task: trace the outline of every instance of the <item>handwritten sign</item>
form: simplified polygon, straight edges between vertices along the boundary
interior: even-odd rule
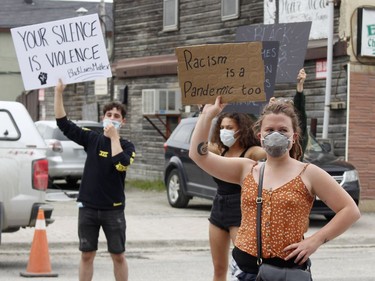
[[[310,40],[320,39],[328,37],[329,14],[328,1],[324,0],[279,0],[278,5],[278,11],[276,7],[276,1],[272,0],[264,0],[264,23],[269,24],[275,23],[275,14],[278,13],[278,23],[289,23],[311,21],[312,23],[310,34]]]
[[[251,113],[255,116],[259,116],[264,107],[269,101],[272,96],[273,98],[277,69],[278,61],[279,41],[263,41],[262,44],[262,58],[264,62],[264,67],[265,77],[264,86],[266,97],[266,102],[246,102],[236,103],[230,104],[225,107],[223,111],[228,112],[234,112]]]
[[[266,101],[264,90],[264,65],[261,54],[262,46],[261,42],[239,43],[211,44],[176,48],[176,53],[178,61],[178,74],[181,91],[183,105],[213,103],[217,96],[222,96],[222,101],[226,103],[241,101]]]
[[[299,71],[303,66],[305,58],[309,35],[311,27],[311,22],[301,22],[297,23],[274,24],[266,25],[261,24],[257,25],[251,25],[238,27],[236,33],[236,42],[251,41],[279,41],[278,68],[277,70],[276,83],[284,83],[291,82],[295,83]]]
[[[12,37],[20,67],[25,90],[31,90],[55,86],[60,77],[65,84],[96,80],[98,78],[111,77],[112,75],[98,16],[97,14],[93,14],[84,16],[11,29]]]

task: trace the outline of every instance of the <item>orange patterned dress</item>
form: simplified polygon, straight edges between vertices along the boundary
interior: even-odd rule
[[[272,191],[263,188],[262,193],[263,200],[262,213],[262,224],[261,228],[262,234],[262,258],[269,258],[278,257],[284,259],[289,253],[282,251],[286,246],[301,241],[306,230],[309,220],[309,216],[314,199],[309,192],[302,180],[301,175],[305,170],[309,164],[306,164],[298,176],[294,178],[282,186]],[[242,184],[241,197],[241,206],[242,218],[241,225],[237,234],[235,246],[241,250],[255,257],[257,256],[256,211],[257,210],[256,201],[258,189],[258,185],[255,181],[252,173],[254,165]]]

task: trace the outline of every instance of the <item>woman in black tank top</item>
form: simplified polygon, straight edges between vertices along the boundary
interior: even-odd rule
[[[227,280],[228,261],[228,257],[231,241],[234,242],[237,232],[241,222],[241,215],[240,204],[241,188],[239,185],[223,181],[215,177],[214,179],[218,186],[217,193],[214,199],[209,220],[209,235],[212,258],[214,269],[214,274],[213,281]],[[211,141],[209,146],[209,150],[224,157],[247,157],[257,161],[263,159],[267,156],[264,151],[260,146],[259,140],[254,135],[252,129],[253,121],[250,116],[244,113],[231,113],[227,112],[219,116],[213,130]]]

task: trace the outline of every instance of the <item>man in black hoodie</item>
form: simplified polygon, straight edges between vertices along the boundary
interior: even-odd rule
[[[83,146],[87,156],[78,196],[79,215],[78,220],[79,248],[81,252],[81,259],[79,269],[79,281],[93,280],[93,265],[98,243],[99,232],[101,227],[106,235],[108,250],[114,263],[114,273],[116,281],[128,281],[128,268],[125,256],[126,228],[126,223],[124,211],[125,205],[125,179],[128,166],[134,161],[135,149],[131,142],[120,137],[119,132],[120,127],[125,124],[125,110],[120,103],[114,102],[105,105],[103,109],[103,134],[76,126],[72,121],[68,120],[63,103],[63,92],[65,88],[61,80],[55,88],[55,98],[54,105],[57,124],[61,131],[71,140]]]

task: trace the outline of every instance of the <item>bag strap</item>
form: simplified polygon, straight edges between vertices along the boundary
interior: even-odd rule
[[[257,222],[256,226],[257,236],[257,262],[258,266],[262,264],[262,254],[261,233],[261,222],[262,202],[262,196],[263,178],[265,166],[265,162],[260,168],[259,174],[258,189],[258,195],[256,199],[257,209]]]

